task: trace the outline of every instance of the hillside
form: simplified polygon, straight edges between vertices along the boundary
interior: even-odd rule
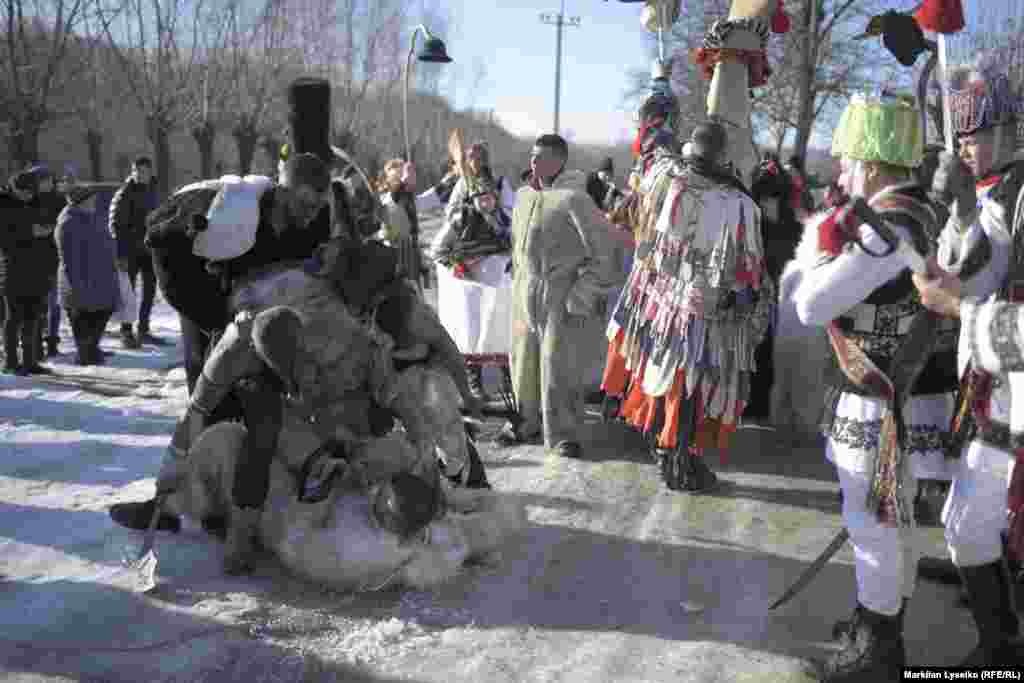
[[[503,128],[489,112],[454,111],[443,98],[421,94],[410,99],[410,133],[420,171],[420,181],[423,186],[436,181],[445,160],[448,135],[456,127],[463,128],[466,144],[482,139],[489,144],[495,172],[518,181],[519,173],[528,167],[532,140],[518,137]],[[142,113],[130,98],[119,101],[117,114],[103,123],[102,176],[93,180],[117,180],[128,175],[132,159],[143,154],[152,155],[152,145],[146,137]],[[371,174],[376,173],[387,158],[404,157],[400,102],[396,97],[368,104],[362,134],[356,132],[354,150],[357,158]],[[40,141],[41,160],[60,174],[69,168],[82,177],[91,175],[85,124],[80,118],[68,117],[46,129]],[[628,145],[571,145],[570,166],[591,171],[605,156],[613,159],[618,182],[623,183],[633,160]],[[200,178],[200,159],[196,143],[186,130],[176,130],[171,139],[172,170],[170,174],[171,186],[180,186]],[[237,172],[237,148],[225,124],[217,131],[214,159],[224,173]],[[833,163],[826,150],[811,150],[807,166],[812,175],[831,177]],[[276,174],[276,159],[270,157],[265,149],[257,147],[252,173]],[[0,137],[0,158],[6,160],[5,176],[14,171],[4,140]],[[275,119],[285,120],[285,112],[275,112]],[[286,140],[286,131],[282,128],[278,138]]]

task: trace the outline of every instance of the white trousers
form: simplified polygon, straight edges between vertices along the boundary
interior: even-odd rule
[[[917,529],[885,526],[878,521],[876,509],[869,510],[867,504],[871,473],[836,467],[843,495],[842,517],[850,536],[854,551],[858,602],[864,607],[876,613],[894,617],[902,606],[902,598],[910,598],[914,591],[920,554]],[[917,480],[912,478],[907,496],[912,499],[916,496]]]
[[[953,562],[960,567],[980,566],[999,560],[1002,556],[1002,534],[1007,528],[1007,494],[1014,463],[1013,455],[978,441],[972,441],[961,457],[942,515],[947,543]]]

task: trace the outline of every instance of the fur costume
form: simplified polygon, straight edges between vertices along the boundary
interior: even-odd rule
[[[255,313],[237,341],[228,333],[212,354],[228,359],[227,343],[239,347],[234,356],[248,348],[268,357],[286,355],[271,339],[246,341],[246,335],[285,326],[261,323],[260,316],[285,306],[299,316],[303,326],[277,335],[278,345],[293,345],[295,390],[283,405],[283,419],[267,502],[261,515],[259,529],[263,542],[296,572],[334,586],[353,588],[393,573],[412,585],[428,585],[450,577],[464,558],[493,549],[519,524],[520,507],[482,494],[445,491],[455,511],[436,522],[428,542],[407,546],[368,523],[366,491],[344,492],[338,487],[328,503],[299,503],[295,473],[326,444],[339,444],[346,468],[357,468],[360,480],[378,482],[403,471],[429,482],[438,481],[437,453],[442,457],[445,476],[466,472],[469,461],[467,438],[458,406],[460,394],[448,371],[419,363],[396,373],[391,362],[392,341],[372,325],[355,319],[329,283],[297,269],[282,267],[249,280],[233,292],[231,306]],[[235,461],[245,434],[239,425],[215,425],[198,434],[185,436],[182,482],[166,487],[174,491],[176,510],[198,519],[231,515],[229,508]],[[380,439],[371,434],[369,407],[371,399],[392,409],[402,421],[406,433]],[[233,360],[227,376],[214,378],[221,384],[231,383],[244,376],[250,363]],[[211,439],[216,448],[203,446],[203,439]],[[360,554],[348,555],[353,547],[362,547]]]
[[[523,506],[490,491],[445,488],[445,510],[421,533],[407,541],[375,524],[370,509],[373,492],[382,480],[409,467],[416,454],[400,434],[370,440],[356,448],[343,467],[346,475],[336,476],[329,496],[317,502],[299,502],[296,473],[286,460],[275,460],[271,475],[271,488],[259,522],[259,539],[289,570],[307,579],[338,590],[373,590],[391,584],[428,589],[456,576],[466,561],[500,550],[525,523]],[[228,517],[233,513],[229,501],[236,458],[245,441],[245,427],[236,423],[220,423],[204,431],[191,448],[186,483],[167,502],[172,511],[199,521]]]

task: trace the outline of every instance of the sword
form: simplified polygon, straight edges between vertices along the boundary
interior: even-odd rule
[[[787,602],[809,584],[813,579],[846,542],[850,536],[848,531],[844,526],[836,535],[826,548],[783,594],[775,602],[770,605],[769,610],[773,610]]]

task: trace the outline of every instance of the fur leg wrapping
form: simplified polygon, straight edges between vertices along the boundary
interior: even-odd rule
[[[254,566],[255,540],[258,533],[262,509],[256,508],[240,508],[234,507],[232,511],[225,548],[224,565],[224,572],[230,575],[248,574]]]
[[[191,396],[191,408],[199,413],[208,415],[218,406],[228,393],[235,382],[245,376],[258,373],[263,367],[263,362],[257,353],[252,342],[252,316],[245,311],[236,316],[235,320],[225,331],[205,362],[202,373]]]
[[[446,508],[444,516],[431,522],[423,533],[404,541],[371,521],[371,500],[364,487],[335,487],[327,499],[312,504],[298,501],[295,480],[278,456],[271,472],[271,488],[261,518],[245,520],[241,516],[256,511],[236,509],[230,501],[236,456],[245,447],[246,429],[238,423],[218,423],[205,430],[194,445],[187,460],[188,484],[169,499],[175,511],[199,521],[207,517],[228,516],[233,543],[229,537],[226,559],[235,555],[234,546],[251,549],[251,537],[258,532],[262,546],[274,553],[289,570],[314,582],[340,590],[368,590],[387,583],[426,588],[455,578],[467,560],[493,558],[526,526],[525,506],[514,498],[486,490],[453,488],[442,478]],[[382,481],[416,462],[416,450],[398,433],[355,447],[352,458],[353,467],[365,463],[367,482]]]

